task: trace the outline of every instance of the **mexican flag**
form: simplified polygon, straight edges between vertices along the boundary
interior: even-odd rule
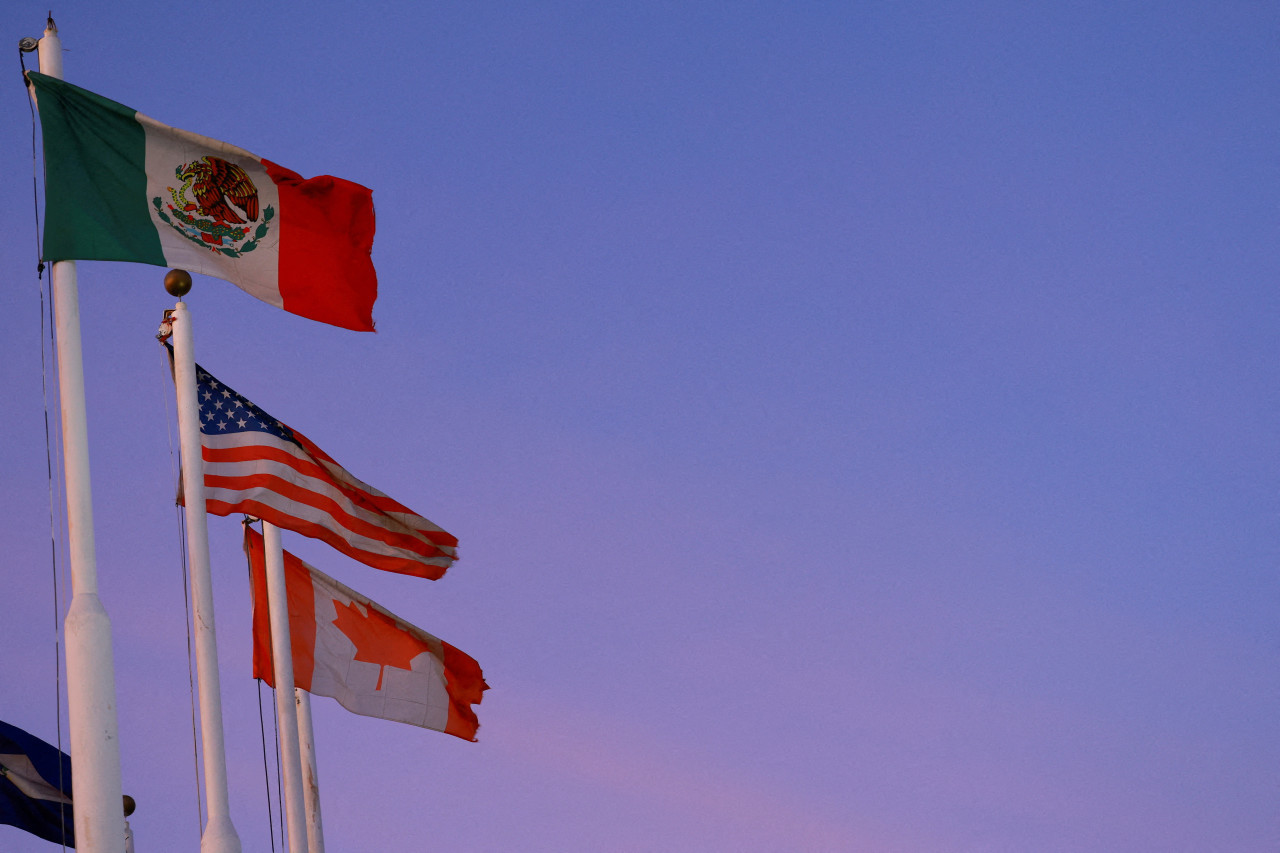
[[[451,734],[474,742],[479,723],[471,705],[480,703],[487,686],[478,662],[460,650],[395,615],[286,551],[283,555],[295,686],[316,695],[334,697],[344,708],[357,714],[406,723]],[[250,561],[253,595],[253,675],[275,688],[272,646],[268,610],[263,536],[246,524],[244,545]]]
[[[31,71],[26,76],[37,100],[43,137],[46,201],[43,254],[45,262],[79,259],[135,262],[174,267],[225,279],[265,302],[310,319],[360,331],[373,331],[372,309],[378,290],[370,254],[376,225],[370,189],[329,175],[309,179],[238,147],[169,126],[70,83]]]

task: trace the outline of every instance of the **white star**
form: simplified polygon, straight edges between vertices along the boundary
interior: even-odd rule
[[[242,416],[237,422],[238,426],[243,429],[247,426],[247,422]]]

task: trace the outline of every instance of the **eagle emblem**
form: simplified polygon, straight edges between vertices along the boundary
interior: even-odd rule
[[[261,211],[258,191],[248,173],[239,165],[212,155],[206,155],[176,168],[174,174],[182,183],[177,187],[168,187],[169,200],[153,197],[152,204],[160,218],[188,239],[214,252],[236,258],[256,248],[259,240],[269,232],[268,223],[274,218],[274,210],[270,205]]]

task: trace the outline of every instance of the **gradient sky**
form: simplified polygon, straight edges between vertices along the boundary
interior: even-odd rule
[[[198,359],[217,376],[317,442],[349,470],[458,535],[462,560],[436,583],[378,573],[292,533],[287,548],[479,659],[489,681],[478,744],[314,703],[326,834],[330,851],[1090,851],[1275,851],[1280,844],[1280,609],[1277,417],[1280,413],[1280,6],[1267,2],[347,3],[186,5],[69,0],[57,7],[67,78],[167,123],[234,143],[307,175],[334,173],[375,190],[378,334],[363,335],[288,316],[215,279],[199,278],[191,297]],[[99,577],[114,633],[123,763],[139,853],[199,849],[175,481],[172,388],[153,334],[166,306],[161,267],[83,262],[80,275]],[[56,739],[55,636],[29,107],[13,66],[0,99],[3,152],[0,318],[0,577],[0,719]],[[270,850],[257,691],[249,673],[249,592],[236,519],[210,519],[234,820],[247,853]],[[47,5],[17,0],[0,9],[6,43],[41,34]],[[56,846],[0,826],[5,853],[44,853]]]

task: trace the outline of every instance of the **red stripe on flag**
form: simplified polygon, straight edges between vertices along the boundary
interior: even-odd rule
[[[480,666],[474,659],[447,643],[441,641],[445,678],[450,701],[445,732],[470,741],[475,741],[479,725],[477,716],[470,705],[481,702],[483,691],[487,689]]]
[[[262,163],[278,189],[281,210],[278,285],[285,310],[315,320],[359,331],[374,331],[372,308],[377,296],[377,279],[371,258],[375,221],[371,189],[330,175],[304,179],[298,174],[264,158]]]
[[[315,661],[316,623],[314,592],[310,573],[304,564],[290,553],[283,551],[295,687],[310,691],[312,685]],[[245,529],[244,548],[250,559],[253,600],[252,628],[253,634],[253,677],[264,681],[268,686],[275,687],[273,658],[274,653],[271,635],[265,572],[265,549],[262,535],[246,525]]]

